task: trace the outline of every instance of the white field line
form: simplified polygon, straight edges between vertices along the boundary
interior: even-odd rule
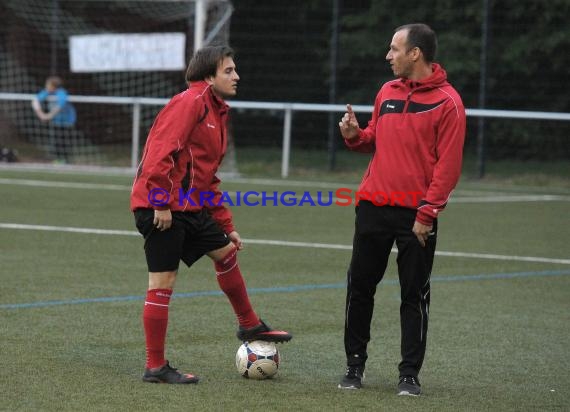
[[[124,185],[91,183],[83,183],[59,181],[46,181],[42,180],[20,179],[0,178],[0,184],[9,185],[24,186],[44,188],[82,189],[126,191],[131,191],[131,186]]]
[[[527,195],[501,195],[495,196],[473,197],[451,197],[449,203],[491,203],[514,202],[534,202],[557,201],[570,201],[570,196],[552,195],[534,195],[531,194]]]
[[[35,225],[8,223],[0,223],[0,229],[50,231],[76,233],[108,235],[131,236],[141,236],[137,231],[87,228],[67,227]],[[497,260],[534,262],[541,263],[550,263],[570,265],[570,259],[551,258],[527,256],[505,255],[462,252],[436,251],[436,255],[442,256]],[[302,242],[260,239],[243,239],[244,243],[263,245],[282,246],[308,248],[332,249],[341,250],[352,250],[352,246],[348,245]],[[395,248],[391,252],[398,252]]]
[[[97,167],[95,166],[53,165],[39,166],[36,164],[29,164],[29,168],[25,167],[21,168],[22,163],[18,165],[10,164],[4,164],[0,162],[0,170],[9,170],[13,169],[27,171],[45,171],[51,174],[71,174],[107,176],[126,176],[133,177],[135,172],[128,168]],[[220,172],[218,177],[221,177],[223,182],[230,184],[237,184],[280,187],[306,187],[310,189],[335,189],[343,187],[350,187],[356,190],[358,183],[352,184],[332,182],[298,181],[299,180],[260,178],[246,178]],[[456,188],[453,193],[458,196],[465,194],[469,196],[480,195],[504,195],[505,191],[497,188],[490,187],[489,189],[470,189]],[[511,193],[531,193],[537,188],[533,187],[518,186]],[[8,181],[13,181],[15,185],[19,181],[27,179],[0,179],[0,183],[13,184]],[[37,180],[34,182],[43,182],[43,180]],[[107,171],[107,173],[102,173],[102,171]],[[30,183],[34,180],[28,180]]]
[[[129,167],[92,166],[78,165],[60,165],[29,163],[6,163],[0,162],[0,170],[10,171],[35,172],[43,172],[47,175],[69,175],[108,176],[113,177],[122,176],[133,177],[136,171]],[[299,180],[276,178],[252,178],[242,177],[233,173],[218,172],[222,181],[230,183],[273,186],[274,187],[294,187],[327,188],[333,189],[346,186],[346,183],[330,182],[300,181]],[[458,188],[454,191],[455,195],[459,195],[465,191],[472,195],[479,193],[484,195],[491,194],[504,194],[504,190],[491,185],[485,188],[469,190]],[[511,192],[516,193],[531,193],[537,188],[532,186],[529,187],[519,185]],[[358,187],[358,182],[352,185],[347,185]]]
[[[131,186],[114,184],[84,183],[57,181],[51,181],[23,179],[0,178],[0,184],[32,187],[49,188],[77,189],[94,190],[131,191]],[[570,201],[570,196],[554,195],[544,195],[534,194],[522,195],[518,194],[508,195],[501,195],[485,196],[479,197],[473,196],[451,197],[450,203],[489,203],[512,202],[534,202],[557,201]],[[354,202],[355,190],[346,194],[352,197],[352,203],[347,205],[348,200],[346,197],[342,198],[332,197],[332,203],[340,202],[340,206],[349,206]],[[335,193],[333,191],[320,192],[322,202],[326,202],[330,201],[329,192]],[[237,191],[227,191],[228,195],[235,198],[237,195]],[[312,192],[311,197],[317,205],[317,194]],[[301,192],[296,192],[296,197],[300,200],[305,191]],[[262,200],[258,197],[250,196],[248,201]],[[245,190],[240,193],[253,192],[262,193],[262,191]],[[285,192],[276,191],[278,196]],[[333,188],[337,189],[343,186],[336,186]],[[274,191],[265,193],[272,195]]]

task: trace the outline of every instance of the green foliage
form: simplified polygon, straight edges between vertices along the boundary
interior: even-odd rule
[[[439,47],[437,59],[446,69],[449,80],[459,92],[467,109],[480,106],[479,87],[480,82],[483,12],[484,0],[444,0],[396,2],[392,0],[345,0],[341,2],[336,103],[371,104],[381,84],[394,77],[385,58],[395,28],[405,23],[424,22],[432,26],[438,35]],[[332,16],[333,0],[315,0],[298,2],[239,0],[232,21],[232,42],[238,50],[238,70],[242,76],[239,98],[244,100],[287,101],[323,103],[329,101]],[[486,108],[570,112],[570,101],[565,92],[570,64],[570,33],[567,20],[570,13],[570,0],[489,0],[489,34],[487,50]],[[559,122],[552,127],[540,121],[525,123],[507,121],[502,127],[495,120],[488,128],[489,156],[544,159],[568,159],[568,122]],[[267,120],[253,117],[236,126],[236,141],[248,144],[280,144],[282,131],[281,119]],[[295,128],[293,144],[305,148],[324,146],[327,136],[327,122],[312,112],[294,115],[301,127]],[[477,119],[471,117],[469,130],[476,132]]]
[[[343,17],[341,41],[342,48],[340,100],[366,104],[370,104],[380,84],[393,77],[384,60],[394,28],[404,23],[421,21],[430,25],[438,34],[439,48],[437,61],[442,63],[448,74],[448,79],[460,93],[466,107],[480,107],[479,89],[481,62],[483,2],[444,0],[432,2],[397,3],[387,0],[372,0],[366,10],[354,9]],[[567,83],[570,55],[570,39],[567,18],[570,13],[570,2],[566,0],[549,1],[535,0],[520,1],[516,0],[491,1],[489,12],[489,38],[487,51],[486,108],[511,110],[570,111],[570,101],[560,88]],[[488,129],[490,145],[487,152],[491,158],[512,157],[522,159],[561,159],[569,157],[567,140],[568,132],[567,122],[558,122],[555,128],[536,121],[527,123],[507,121],[494,121]],[[545,150],[545,137],[551,150]]]
[[[545,2],[540,0],[529,0],[523,1],[507,0],[495,3],[491,12],[491,32],[488,75],[493,81],[493,85],[489,92],[488,102],[491,107],[505,109],[536,110],[568,112],[570,108],[570,101],[562,91],[563,85],[567,84],[568,72],[570,65],[570,34],[568,19],[570,12],[570,2],[566,0],[557,0]]]
[[[426,2],[417,2],[411,8],[409,3],[384,0],[372,0],[367,10],[352,10],[342,19],[341,52],[342,59],[341,64],[343,83],[341,90],[344,100],[370,104],[371,94],[376,92],[380,84],[394,77],[385,59],[395,28],[408,22],[426,22],[438,33],[439,47],[437,60],[443,64],[451,81],[463,95],[476,95],[479,69],[480,25],[480,14],[476,4],[467,1],[464,7],[455,7],[452,1]],[[364,84],[359,87],[351,84],[355,79]]]

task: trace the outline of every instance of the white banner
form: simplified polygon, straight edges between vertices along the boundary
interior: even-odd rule
[[[72,72],[99,72],[122,71],[171,71],[180,70],[186,68],[185,55],[186,34],[182,33],[154,33],[152,34],[112,34],[80,35],[70,36],[70,68]]]

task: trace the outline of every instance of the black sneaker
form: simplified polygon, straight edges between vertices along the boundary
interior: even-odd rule
[[[236,335],[239,340],[244,341],[249,341],[260,340],[278,343],[281,342],[287,342],[292,339],[292,335],[286,331],[274,330],[264,322],[260,319],[260,324],[254,327],[247,329],[243,328],[240,326],[238,330]]]
[[[157,383],[180,384],[187,384],[198,383],[199,379],[197,376],[190,374],[182,374],[176,369],[170,366],[168,361],[166,361],[166,364],[157,371],[152,371],[149,369],[145,369],[144,376],[143,374],[142,380],[146,382]]]
[[[346,372],[338,386],[339,389],[360,389],[362,386],[362,381],[364,378],[364,366],[347,366]]]
[[[398,396],[419,396],[421,392],[420,384],[418,379],[413,376],[401,376],[398,386]]]

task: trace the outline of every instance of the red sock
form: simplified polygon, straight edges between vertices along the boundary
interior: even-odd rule
[[[148,289],[143,312],[143,321],[146,343],[146,368],[157,368],[162,366],[167,362],[164,358],[166,333],[168,320],[168,309],[170,298],[172,293],[172,289]]]
[[[244,280],[237,261],[237,249],[232,249],[222,260],[215,262],[215,266],[218,283],[221,289],[229,299],[238,320],[240,326],[247,328],[254,327],[260,323],[259,319],[252,307],[248,296]]]

